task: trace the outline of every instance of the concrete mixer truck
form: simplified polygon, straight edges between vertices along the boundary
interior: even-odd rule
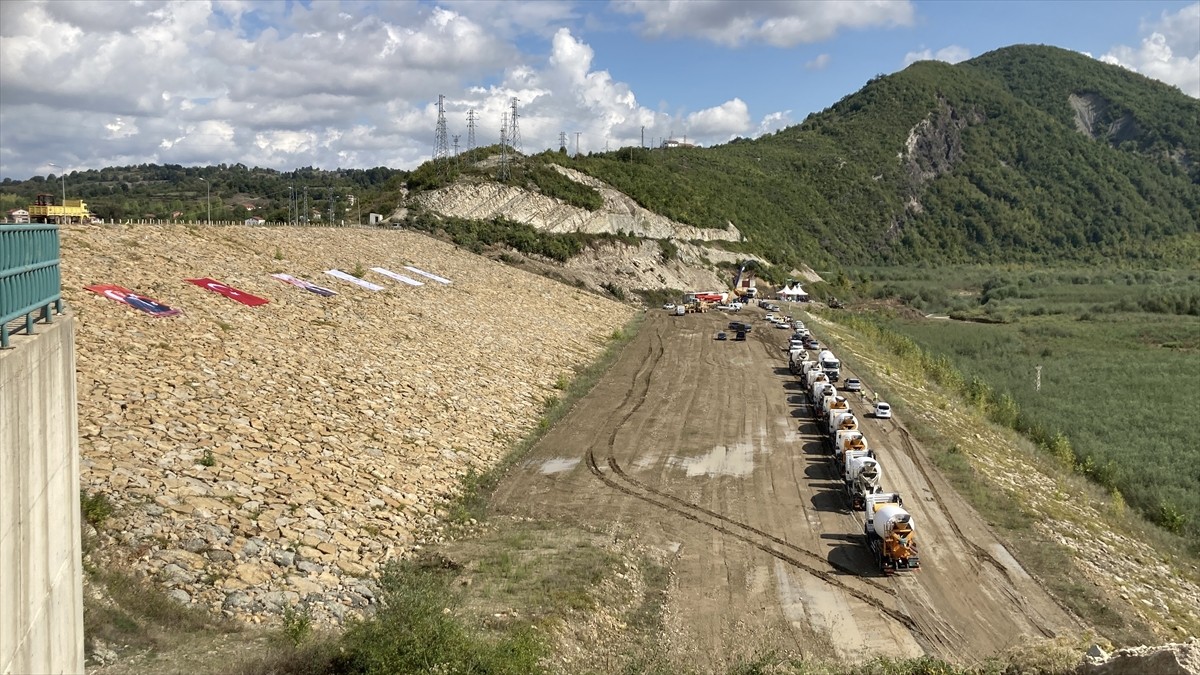
[[[849,404],[846,398],[839,395],[834,398],[822,412],[820,419],[820,424],[824,433],[829,433],[834,427],[837,415],[849,412]]]
[[[830,379],[830,381],[835,383],[839,381],[840,375],[840,361],[829,349],[821,351],[818,355],[817,360],[826,374]]]
[[[882,571],[886,574],[893,574],[898,571],[917,569],[920,565],[916,544],[915,527],[912,517],[903,507],[903,501],[898,493],[877,493],[866,496],[866,519],[864,529],[869,547]]]
[[[863,433],[857,430],[838,430],[834,439],[834,459],[835,469],[840,470],[844,463],[844,453],[851,451],[863,451],[868,453],[868,456],[874,456],[874,453],[870,451],[867,440]]]
[[[852,510],[865,510],[866,496],[882,492],[881,482],[882,468],[877,460],[869,454],[869,451],[853,450],[844,453],[843,462],[843,479]]]

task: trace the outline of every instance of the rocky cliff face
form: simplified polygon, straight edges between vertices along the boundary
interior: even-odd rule
[[[632,308],[462,251],[450,245],[410,232],[328,228],[78,227],[63,231],[63,293],[79,319],[77,338],[79,418],[83,489],[108,496],[118,510],[100,534],[104,550],[124,554],[132,566],[162,583],[176,600],[254,619],[306,600],[322,622],[335,622],[373,602],[368,577],[385,561],[407,554],[468,471],[489,469],[538,419],[558,380],[601,353],[608,336],[632,317]],[[402,272],[406,263],[449,278],[454,283],[410,287],[369,271],[365,275],[387,290],[372,292],[322,274],[330,267],[351,271],[359,264]],[[120,285],[183,310],[180,317],[158,319],[82,289],[97,282]],[[183,281],[208,276],[271,301],[251,308]],[[280,271],[338,290],[335,297],[321,297],[269,277]]]
[[[460,182],[445,188],[417,195],[415,199],[426,208],[441,215],[484,220],[499,217],[526,224],[542,231],[559,233],[576,232],[595,234],[624,232],[640,237],[689,241],[741,241],[741,233],[730,223],[723,229],[704,229],[682,224],[644,209],[632,199],[604,183],[576,171],[555,165],[556,169],[570,178],[598,190],[604,200],[604,207],[594,212],[569,205],[557,199],[524,189],[492,182],[472,183]]]

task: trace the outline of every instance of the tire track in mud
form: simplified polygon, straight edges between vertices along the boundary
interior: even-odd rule
[[[594,475],[607,485],[625,494],[678,515],[688,520],[708,527],[716,531],[746,543],[789,565],[802,570],[841,590],[851,596],[871,606],[899,623],[916,635],[929,638],[913,618],[905,613],[890,607],[882,601],[872,595],[845,584],[831,572],[816,568],[749,536],[737,532],[720,524],[706,521],[695,514],[654,497],[622,482],[616,480],[602,471],[598,465],[593,451],[589,450],[587,454],[588,467]],[[889,593],[895,593],[893,589],[878,588]],[[609,457],[610,466],[615,463],[615,459]]]
[[[1017,583],[1008,568],[991,554],[963,532],[957,522],[946,508],[945,503],[934,482],[930,477],[923,458],[916,449],[907,429],[897,423],[896,427],[900,433],[904,452],[920,473],[934,499],[945,515],[945,520],[949,524],[958,540],[964,544],[981,559],[985,561],[998,571],[1008,583],[1001,586],[1002,591],[1014,605],[1020,607],[1025,617],[1034,628],[1047,638],[1055,637],[1057,633],[1047,628],[1035,617],[1027,611],[1027,604],[1024,598],[1016,592]]]
[[[782,551],[747,534],[737,532],[721,523],[742,529],[766,540],[839,569],[872,589],[891,597],[896,595],[895,589],[881,584],[876,580],[860,576],[857,571],[846,568],[758,529],[729,518],[723,515],[651,487],[626,475],[612,454],[616,437],[630,418],[640,410],[647,398],[653,373],[664,352],[662,334],[659,330],[652,336],[658,347],[652,344],[644,362],[633,374],[627,396],[617,410],[627,406],[627,410],[613,426],[607,440],[608,457],[606,461],[613,475],[606,474],[598,464],[594,448],[589,448],[586,454],[586,462],[591,473],[608,486],[618,491],[748,544],[787,564],[810,574],[856,598],[896,621],[914,634],[932,640],[911,616],[891,607],[874,595],[849,585],[827,570],[820,569]],[[700,513],[719,522],[710,522],[696,513]]]

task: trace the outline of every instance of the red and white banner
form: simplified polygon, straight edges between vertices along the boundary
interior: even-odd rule
[[[149,298],[134,293],[128,289],[115,285],[100,284],[83,287],[87,290],[94,292],[110,299],[130,306],[157,317],[167,317],[181,314],[181,310],[172,308]]]
[[[229,286],[215,280],[208,278],[200,278],[198,279],[185,279],[189,282],[201,287],[222,295],[247,306],[257,306],[269,303],[268,299],[253,295]]]

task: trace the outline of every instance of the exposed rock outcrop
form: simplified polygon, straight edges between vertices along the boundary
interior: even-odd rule
[[[941,99],[938,108],[910,130],[905,150],[899,154],[899,159],[905,166],[913,183],[922,184],[951,171],[963,159],[964,151],[961,133],[967,126],[985,121],[987,116],[975,109],[960,110],[950,105],[948,101]]]
[[[575,171],[554,165],[557,170],[572,179],[597,189],[605,203],[600,210],[590,211],[567,204],[561,200],[525,189],[493,182],[459,182],[447,187],[417,195],[414,199],[431,211],[448,216],[484,220],[500,217],[529,225],[541,231],[559,233],[577,232],[594,234],[626,232],[640,237],[689,241],[740,241],[743,235],[729,222],[722,228],[700,228],[680,223],[645,209],[629,197],[602,182]]]
[[[1073,675],[1200,675],[1200,642],[1194,637],[1184,643],[1175,643],[1152,647],[1135,647],[1119,649],[1109,656],[1094,648],[1085,659],[1085,662],[1076,668]]]

